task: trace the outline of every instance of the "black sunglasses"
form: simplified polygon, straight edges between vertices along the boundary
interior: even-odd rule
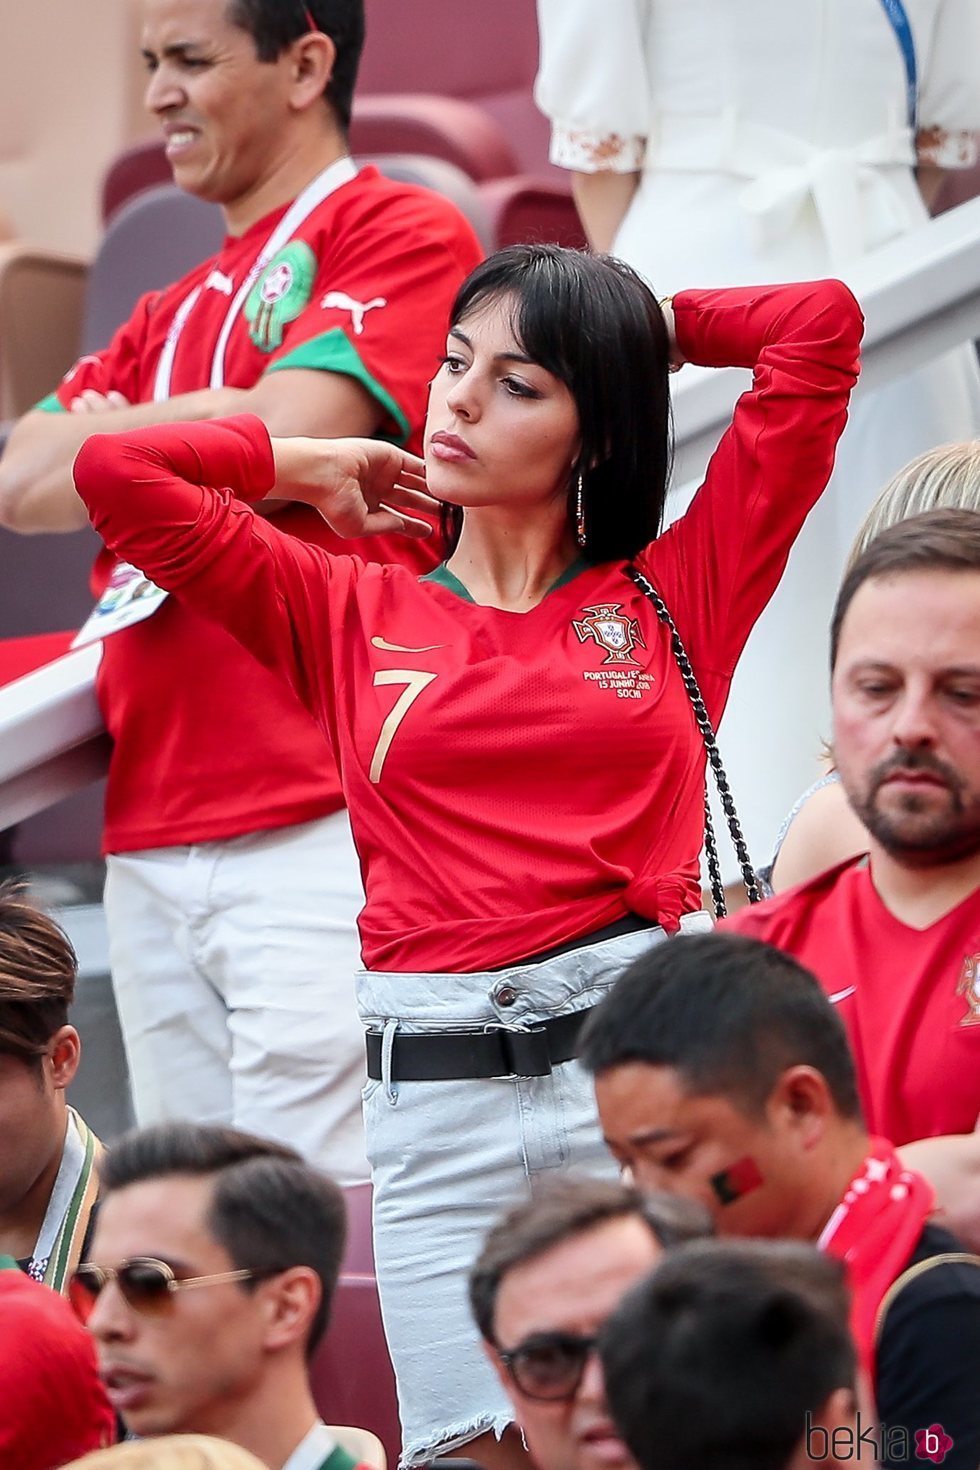
[[[85,1321],[90,1314],[96,1300],[109,1281],[115,1281],[126,1302],[135,1310],[146,1313],[162,1309],[178,1291],[211,1285],[249,1280],[276,1273],[270,1270],[239,1269],[194,1277],[179,1279],[170,1265],[163,1261],[149,1257],[134,1257],[115,1268],[102,1268],[92,1263],[83,1263],[78,1266],[69,1281],[69,1298],[78,1315]]]
[[[597,1338],[562,1332],[544,1332],[530,1336],[512,1350],[498,1350],[498,1355],[518,1388],[526,1397],[544,1401],[566,1401],[572,1399],[578,1391],[589,1357],[596,1347]]]

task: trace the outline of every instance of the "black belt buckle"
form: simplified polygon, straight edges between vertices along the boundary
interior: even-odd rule
[[[541,1077],[551,1075],[553,1068],[546,1026],[539,1025],[523,1029],[501,1028],[495,1032],[499,1039],[504,1059],[505,1074],[521,1077]]]

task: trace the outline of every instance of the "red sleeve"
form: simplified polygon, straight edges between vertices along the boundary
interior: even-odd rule
[[[283,342],[268,362],[266,373],[296,366],[345,373],[359,380],[387,412],[386,431],[399,442],[415,441],[424,418],[428,387],[443,349],[451,305],[462,280],[483,256],[471,227],[453,205],[431,193],[378,179],[376,188],[353,196],[358,204],[341,217],[339,226],[325,242],[310,237],[318,252],[318,271],[310,303],[285,332]]]
[[[732,423],[712,457],[705,480],[686,513],[637,558],[671,610],[699,676],[708,675],[705,694],[715,720],[736,663],[751,630],[778,585],[794,540],[832,472],[836,445],[846,421],[848,396],[857,378],[863,319],[856,299],[841,282],[831,280],[801,284],[683,293],[673,299],[678,345],[687,360],[708,366],[753,367],[753,386],[738,399]]]
[[[129,318],[116,332],[107,348],[97,354],[87,354],[76,362],[63,379],[53,396],[61,407],[67,410],[73,399],[86,389],[93,389],[102,394],[112,390],[122,393],[130,403],[141,402],[140,368],[149,320],[160,297],[160,292],[152,292],[141,297]],[[46,400],[41,407],[56,407],[52,400]]]
[[[332,599],[343,601],[361,566],[353,557],[328,555],[323,550],[280,531],[245,502],[263,498],[276,482],[269,433],[259,418],[243,414],[231,419],[157,426],[123,434],[95,434],[84,443],[74,463],[75,485],[96,530],[109,548],[167,591],[178,592],[183,603],[225,628],[261,662],[284,678],[307,708],[320,719],[332,702],[329,686],[332,657],[328,639]]]

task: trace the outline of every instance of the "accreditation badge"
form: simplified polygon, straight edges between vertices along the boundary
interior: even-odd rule
[[[154,613],[168,596],[167,592],[158,587],[137,568],[127,562],[120,562],[114,567],[107,584],[95,607],[71,644],[72,649],[81,648],[146,619]]]

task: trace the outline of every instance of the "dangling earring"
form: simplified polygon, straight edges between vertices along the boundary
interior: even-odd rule
[[[585,547],[587,539],[584,497],[584,476],[580,470],[577,478],[576,493],[576,538],[580,547]]]

